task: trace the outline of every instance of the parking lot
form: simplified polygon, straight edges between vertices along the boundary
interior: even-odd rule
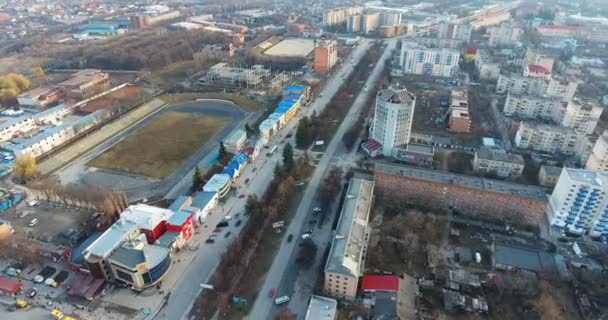
[[[92,213],[71,208],[67,208],[49,204],[50,203],[42,202],[35,206],[24,205],[19,209],[11,209],[2,214],[2,219],[9,221],[14,228],[16,237],[31,237],[46,242],[53,242],[67,244],[71,241],[61,234],[68,235],[70,228],[79,229],[80,224],[85,221]]]

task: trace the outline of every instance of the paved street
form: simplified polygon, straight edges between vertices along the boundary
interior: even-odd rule
[[[285,234],[293,234],[299,236],[308,225],[305,223],[315,205],[314,201],[317,190],[331,162],[339,149],[343,150],[342,137],[347,130],[354,124],[365,101],[368,93],[364,91],[358,96],[325,152],[316,169],[305,191],[304,195],[293,220]],[[292,277],[286,278],[289,270],[293,270],[293,258],[296,253],[297,241],[288,242],[283,241],[281,246],[267,275],[263,286],[260,291],[262,295],[255,302],[247,319],[271,319],[271,312],[275,307],[272,300],[264,294],[272,288],[285,288],[284,283],[296,283]],[[299,284],[299,291],[289,303],[289,308],[297,314],[299,319],[303,319],[314,282],[306,284]],[[367,87],[372,87],[374,83],[379,77],[384,68],[384,61],[389,57],[396,44],[396,40],[387,41],[387,45],[380,60],[375,66],[366,83]],[[321,255],[331,240],[331,231],[326,227],[313,237],[319,246],[318,251]],[[277,291],[277,295],[291,295],[291,293]]]

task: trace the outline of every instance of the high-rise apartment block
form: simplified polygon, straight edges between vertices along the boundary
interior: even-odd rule
[[[337,45],[336,41],[332,40],[322,40],[316,42],[316,46],[314,50],[314,71],[318,73],[326,73],[336,64],[337,60]]]
[[[388,156],[393,156],[394,148],[409,143],[416,99],[415,95],[409,92],[405,88],[401,89],[397,88],[388,88],[377,93],[373,120],[370,134],[370,138],[378,142],[382,145],[383,155]]]
[[[564,116],[561,122],[563,126],[572,128],[582,134],[593,134],[603,111],[603,109],[597,101],[588,99],[574,99],[569,101],[565,110]]]
[[[565,102],[572,100],[576,92],[578,85],[578,81],[571,79],[564,79],[553,76],[548,80],[541,77],[530,77],[514,74],[501,74],[498,79],[496,90],[496,94],[506,94],[508,93],[522,95],[544,95],[558,98]]]
[[[605,131],[598,139],[595,143],[593,147],[592,151],[586,163],[586,169],[604,172],[608,171],[608,131]]]
[[[537,119],[551,121],[557,123],[559,123],[563,117],[565,110],[565,103],[559,99],[545,96],[527,95],[521,95],[509,93],[505,101],[503,112],[506,116],[528,119]]]
[[[606,194],[608,190],[608,174],[589,170],[579,169],[564,168],[561,173],[554,190],[550,198],[546,213],[549,221],[552,227],[579,234],[583,234],[587,233],[592,236],[608,236],[608,198]]]
[[[524,30],[522,28],[508,24],[502,24],[499,26],[491,27],[487,29],[489,36],[489,47],[508,46],[521,46],[521,37],[524,33]]]
[[[565,127],[540,123],[522,121],[516,134],[515,139],[515,143],[518,148],[533,150],[553,154],[565,154],[570,155],[575,153],[577,141],[580,135],[574,129]]]
[[[326,10],[323,14],[323,24],[327,26],[339,25],[346,22],[349,16],[355,15],[359,15],[363,13],[363,7],[357,6],[349,7],[334,8]]]
[[[459,73],[459,59],[460,55],[459,51],[437,48],[428,48],[420,46],[410,42],[404,42],[401,49],[400,64],[403,72],[407,74],[414,74],[438,77],[457,77]]]
[[[464,41],[465,42],[469,42],[471,37],[472,30],[472,26],[466,23],[462,24],[449,23],[445,22],[439,25],[438,34],[438,38],[444,38]]]
[[[521,155],[511,154],[503,151],[493,150],[486,148],[481,148],[475,153],[473,165],[475,172],[486,173],[493,173],[500,177],[513,177],[520,176],[523,172],[525,165],[525,161]]]

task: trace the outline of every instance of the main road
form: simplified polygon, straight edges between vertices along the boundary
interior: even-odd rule
[[[208,281],[218,264],[229,242],[240,230],[231,226],[231,235],[226,242],[223,237],[213,244],[205,244],[204,241],[210,232],[225,214],[233,215],[244,211],[246,199],[236,197],[231,199],[228,203],[213,210],[206,227],[197,238],[201,240],[203,246],[176,281],[165,305],[159,306],[154,319],[161,320],[186,319],[193,302],[198,296],[200,292],[200,284]],[[353,51],[350,58],[355,61],[351,63],[344,62],[327,80],[326,85],[318,92],[317,97],[293,119],[270,140],[269,144],[279,145],[288,133],[295,133],[299,119],[314,112],[319,113],[324,109],[331,99],[338,91],[346,78],[353,72],[354,68],[368,50],[372,42],[364,39]],[[259,155],[253,164],[247,167],[244,174],[236,184],[237,189],[239,194],[254,194],[261,195],[266,189],[272,178],[274,166],[281,158],[281,149],[269,158],[265,155]],[[246,179],[251,179],[248,184],[242,183]],[[244,224],[246,218],[241,216]],[[253,173],[253,167],[257,169]]]
[[[315,170],[311,179],[306,188],[301,202],[292,221],[284,235],[291,234],[298,236],[302,233],[305,223],[315,205],[314,202],[315,196],[323,177],[328,169],[338,149],[342,148],[342,136],[357,120],[358,116],[370,93],[364,90],[356,99],[327,148]],[[285,278],[288,270],[294,267],[292,259],[295,253],[298,241],[287,242],[283,241],[266,276],[264,283],[247,319],[271,319],[271,312],[274,307],[273,300],[266,297],[266,293],[272,288],[282,288],[287,287],[281,282],[294,280]],[[366,83],[367,88],[372,87],[383,71],[385,66],[385,61],[390,58],[392,53],[396,46],[396,40],[389,40],[380,59],[375,65]],[[307,299],[293,299],[290,303],[290,308],[298,314],[298,318],[303,318],[304,313],[299,311],[304,309],[307,303]],[[324,244],[328,245],[331,233],[326,231]],[[320,255],[324,252],[322,245],[318,251]],[[277,291],[277,296],[285,293]],[[318,236],[314,238],[324,238]]]

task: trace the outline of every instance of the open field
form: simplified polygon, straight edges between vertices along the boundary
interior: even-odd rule
[[[91,113],[101,109],[114,109],[122,107],[129,107],[150,96],[153,94],[153,90],[138,86],[127,86],[92,101],[80,107],[80,111]]]
[[[261,103],[250,98],[245,95],[237,93],[208,92],[205,93],[200,92],[192,92],[188,93],[166,94],[158,97],[166,103],[173,104],[186,102],[190,102],[199,99],[217,99],[230,101],[238,105],[242,109],[249,112],[262,111],[267,107]]]
[[[269,56],[292,57],[305,57],[309,55],[314,49],[314,41],[309,39],[295,38],[288,38],[275,45],[264,51],[264,54]]]
[[[225,117],[217,117],[196,115],[180,112],[168,112],[114,146],[88,163],[89,166],[119,171],[127,173],[144,175],[156,179],[164,178],[172,173],[188,158],[196,151],[195,146],[200,145],[215,135],[228,123],[229,119]],[[185,133],[184,128],[189,128]]]

